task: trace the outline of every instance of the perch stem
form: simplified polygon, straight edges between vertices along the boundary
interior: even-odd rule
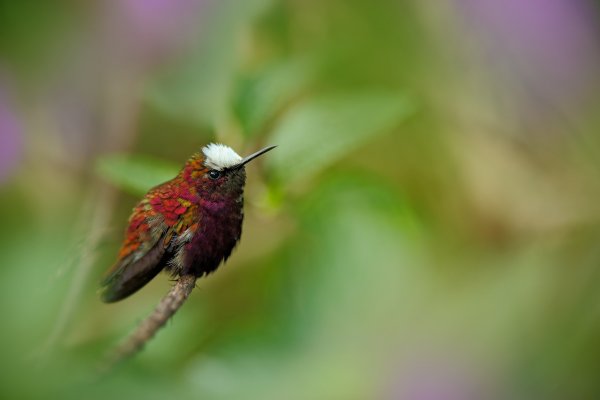
[[[192,275],[182,275],[177,281],[165,297],[159,303],[151,315],[141,322],[133,333],[114,349],[108,358],[107,365],[108,369],[138,353],[144,346],[169,319],[173,316],[186,300],[189,295],[195,287],[196,277]]]

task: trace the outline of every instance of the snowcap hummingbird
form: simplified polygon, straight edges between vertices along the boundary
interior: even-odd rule
[[[155,277],[164,268],[174,276],[192,275],[199,278],[216,270],[222,261],[227,259],[240,238],[243,218],[243,193],[246,175],[245,164],[276,147],[270,146],[243,158],[228,146],[211,143],[189,159],[176,177],[149,190],[142,200],[134,207],[116,263],[108,270],[102,283],[102,299],[106,302],[113,302],[123,299],[137,291]]]

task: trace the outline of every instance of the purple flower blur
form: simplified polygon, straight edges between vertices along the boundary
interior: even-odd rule
[[[563,110],[576,108],[590,96],[594,94],[599,82],[600,51],[597,28],[593,15],[598,12],[588,0],[454,0],[468,27],[476,32],[476,37],[481,38],[486,46],[491,68],[502,76],[513,80],[530,99],[529,105],[559,107]]]
[[[415,354],[400,365],[396,371],[396,375],[388,388],[387,398],[391,400],[467,400],[492,399],[497,398],[497,393],[493,392],[487,382],[488,378],[482,375],[481,370],[457,356],[451,356]]]
[[[111,4],[109,11],[112,15],[110,19],[112,33],[116,41],[125,47],[125,56],[132,56],[144,59],[150,59],[167,56],[185,43],[189,36],[194,34],[197,29],[200,12],[208,0],[121,0]]]
[[[4,183],[15,169],[21,158],[23,141],[22,140],[22,130],[9,98],[8,91],[0,81],[0,184]]]

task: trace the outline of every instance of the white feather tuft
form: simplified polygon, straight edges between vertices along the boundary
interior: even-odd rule
[[[225,168],[231,167],[239,163],[243,159],[235,151],[226,145],[212,143],[202,148],[202,151],[205,157],[205,161],[204,164],[208,167],[217,170],[221,170]]]

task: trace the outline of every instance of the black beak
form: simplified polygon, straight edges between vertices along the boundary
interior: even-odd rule
[[[239,168],[261,155],[277,147],[276,145],[272,145],[262,149],[242,159],[234,168]]]

